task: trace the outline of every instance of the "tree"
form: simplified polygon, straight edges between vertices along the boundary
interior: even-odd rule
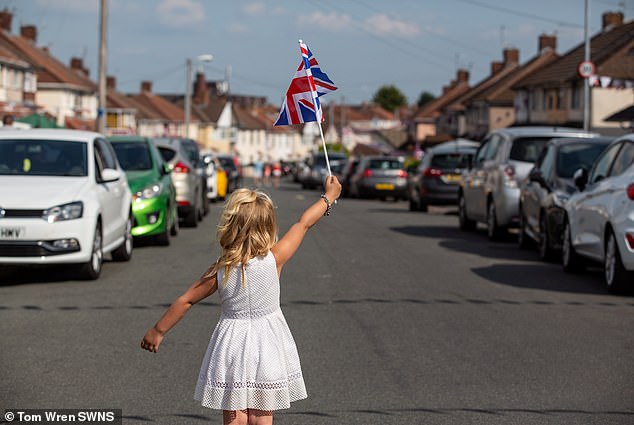
[[[435,97],[432,93],[425,91],[423,92],[422,92],[417,103],[418,107],[421,107],[435,99]]]
[[[407,104],[407,99],[403,93],[396,87],[392,85],[388,85],[386,86],[382,86],[376,93],[373,98],[373,102],[379,105],[385,109],[391,112],[395,110],[399,107]]]

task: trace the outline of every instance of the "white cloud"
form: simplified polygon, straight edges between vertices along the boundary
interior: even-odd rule
[[[419,35],[421,31],[416,24],[392,18],[384,14],[376,14],[366,19],[365,22],[366,27],[370,30],[383,35],[393,35],[410,38]]]
[[[340,15],[335,12],[333,12],[326,14],[320,12],[316,12],[310,15],[303,15],[299,16],[298,23],[300,26],[305,25],[313,25],[321,29],[329,31],[340,32],[346,30],[352,25],[353,21],[348,15],[344,14]]]
[[[205,12],[203,7],[197,0],[163,0],[157,7],[157,12],[161,23],[168,27],[177,28],[181,28],[190,27],[201,23],[205,21]]]
[[[255,1],[244,5],[242,9],[245,14],[250,15],[259,15],[264,12],[265,8],[265,4],[261,1]]]
[[[244,25],[237,23],[233,23],[228,26],[227,27],[227,31],[234,34],[245,33],[248,31],[248,27]]]

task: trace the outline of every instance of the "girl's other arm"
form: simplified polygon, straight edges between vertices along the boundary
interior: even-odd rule
[[[276,244],[272,249],[274,255],[276,260],[278,275],[279,275],[283,266],[293,255],[300,245],[307,231],[322,218],[327,209],[327,205],[324,199],[320,199],[305,210],[300,218]],[[326,185],[325,195],[331,203],[340,197],[341,189],[341,185],[336,177],[331,176],[326,179]]]
[[[146,333],[141,344],[142,348],[152,352],[156,353],[161,342],[165,334],[182,319],[192,306],[202,300],[214,293],[217,289],[217,275],[208,276],[214,266],[212,265],[190,288],[174,302],[156,324],[151,328]]]

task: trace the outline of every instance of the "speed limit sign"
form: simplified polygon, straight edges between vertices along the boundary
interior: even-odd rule
[[[583,78],[588,78],[593,75],[595,74],[595,65],[590,61],[584,61],[580,63],[578,67],[578,71],[579,75]]]

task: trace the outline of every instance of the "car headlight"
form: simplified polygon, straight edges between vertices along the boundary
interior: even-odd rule
[[[162,188],[161,184],[153,184],[146,187],[142,190],[135,193],[133,197],[135,201],[139,201],[148,199],[152,199],[160,195]]]
[[[83,203],[80,201],[70,203],[53,207],[43,211],[42,218],[43,219],[50,223],[81,218],[83,214]]]

